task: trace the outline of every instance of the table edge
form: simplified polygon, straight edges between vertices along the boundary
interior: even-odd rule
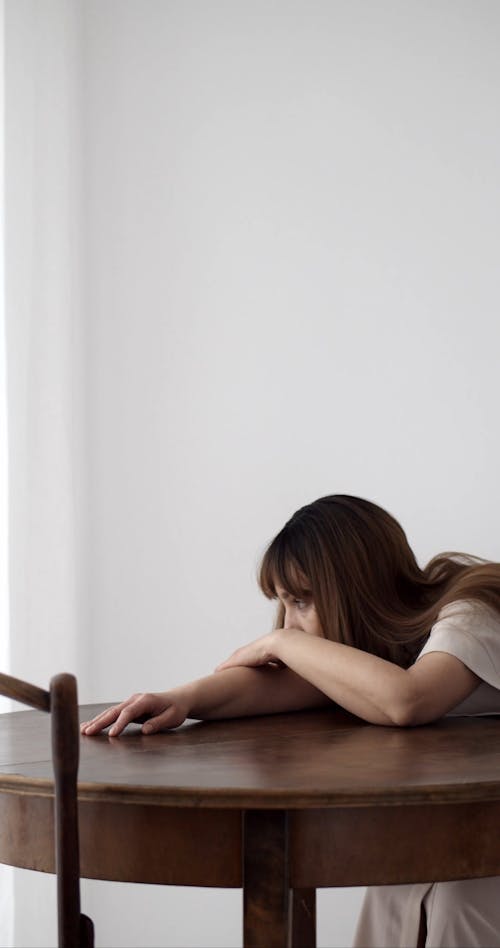
[[[428,785],[420,787],[400,788],[391,793],[386,788],[360,791],[338,790],[334,793],[312,793],[276,788],[258,791],[242,788],[226,789],[187,787],[160,788],[145,785],[78,783],[78,798],[80,803],[110,803],[128,805],[160,806],[178,808],[251,809],[283,809],[290,810],[336,808],[357,808],[381,806],[443,805],[500,801],[500,781],[490,781],[477,784]],[[44,778],[29,778],[22,775],[4,774],[0,776],[0,793],[43,798],[54,798],[54,785],[52,780]]]

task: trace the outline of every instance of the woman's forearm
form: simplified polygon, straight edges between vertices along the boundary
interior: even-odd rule
[[[406,669],[360,649],[307,634],[300,630],[278,630],[273,634],[274,656],[350,712],[374,724],[415,725],[428,723],[441,717],[457,706],[479,686],[480,678],[470,668],[453,655],[438,651],[427,654]]]
[[[398,722],[401,707],[407,702],[411,687],[408,674],[405,670],[394,664],[376,656],[342,644],[311,636],[298,630],[281,630],[277,635],[276,656],[317,688],[351,712],[373,723],[380,724],[392,724]]]
[[[94,736],[109,728],[109,737],[118,737],[130,723],[141,723],[144,735],[178,727],[188,718],[206,720],[268,714],[331,705],[331,701],[314,686],[286,667],[267,667],[260,668],[234,667],[164,692],[137,693],[97,714],[94,718],[81,724],[81,732],[86,736]]]
[[[266,666],[261,668],[237,667],[218,672],[175,689],[171,694],[178,690],[184,693],[189,709],[189,717],[206,720],[275,713],[331,705],[331,700],[313,685],[288,668]]]
[[[399,722],[400,711],[404,707],[412,689],[408,673],[397,665],[358,649],[292,628],[281,628],[239,648],[224,662],[218,667],[217,674],[224,674],[239,667],[265,668],[269,662],[280,662],[315,689],[352,713],[375,724],[391,724]]]

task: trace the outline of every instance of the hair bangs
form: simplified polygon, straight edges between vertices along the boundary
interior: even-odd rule
[[[285,527],[277,536],[264,554],[259,574],[259,584],[262,591],[267,598],[272,599],[277,598],[277,587],[281,587],[291,595],[298,598],[310,592],[310,587],[308,579],[298,560],[296,553],[293,548],[292,538]]]

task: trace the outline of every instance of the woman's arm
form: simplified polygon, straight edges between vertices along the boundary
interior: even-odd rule
[[[111,725],[110,736],[118,736],[128,724],[135,721],[144,722],[142,729],[145,734],[179,726],[187,718],[206,720],[275,713],[331,705],[331,700],[315,687],[288,668],[265,666],[261,668],[245,667],[234,667],[178,687],[163,693],[152,693],[136,694],[103,712],[91,721],[81,724],[81,732],[86,735],[94,735]]]
[[[461,702],[478,686],[480,679],[456,657],[443,652],[435,652],[425,655],[407,670],[374,655],[346,645],[308,634],[298,629],[280,629],[239,649],[218,668],[222,670],[239,665],[255,666],[274,660],[280,661],[347,710],[372,723],[407,726],[427,723],[442,716]]]

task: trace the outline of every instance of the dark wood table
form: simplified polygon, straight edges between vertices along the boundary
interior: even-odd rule
[[[114,740],[104,735],[82,738],[79,783],[82,876],[128,882],[244,888],[244,946],[262,948],[315,945],[315,888],[484,877],[500,873],[500,720],[493,718],[449,718],[430,726],[408,729],[373,727],[337,709],[207,723],[188,723],[176,731],[145,737],[136,726]],[[53,873],[53,793],[48,715],[25,711],[0,716],[0,862]],[[81,720],[86,720],[105,706],[82,707]]]

